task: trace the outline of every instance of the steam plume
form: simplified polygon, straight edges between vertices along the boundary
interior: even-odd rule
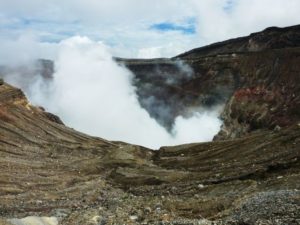
[[[44,107],[49,111],[60,116],[67,125],[86,133],[111,140],[118,140],[141,145],[153,148],[157,148],[163,145],[171,145],[194,142],[209,141],[220,130],[221,122],[218,118],[218,110],[210,112],[200,111],[193,113],[190,118],[177,117],[171,133],[169,132],[152,118],[149,115],[139,104],[135,89],[131,82],[133,75],[125,68],[117,64],[113,59],[106,46],[101,43],[96,43],[85,37],[74,37],[61,42],[55,62],[56,70],[54,74],[54,78],[50,83],[42,78],[35,80],[31,86],[27,90],[27,94],[32,102]]]

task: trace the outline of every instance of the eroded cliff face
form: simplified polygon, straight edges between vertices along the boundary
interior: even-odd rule
[[[136,76],[137,93],[141,96],[154,96],[153,104],[170,104],[170,114],[166,117],[150,112],[152,116],[159,120],[166,126],[170,126],[174,117],[179,113],[188,113],[187,109],[195,107],[213,107],[220,104],[226,104],[223,112],[224,126],[214,142],[190,144],[172,147],[163,147],[157,151],[119,142],[113,142],[83,134],[65,126],[57,117],[29,104],[22,91],[0,80],[0,224],[25,224],[24,221],[49,221],[45,224],[183,224],[300,224],[300,166],[299,69],[298,27],[282,29],[272,28],[246,38],[229,41],[212,46],[213,51],[208,47],[196,50],[171,59],[139,60],[118,60],[134,72]],[[238,46],[249,46],[249,38],[258,42],[255,46],[264,46],[249,49],[240,47],[243,51],[231,52]],[[272,41],[268,44],[264,43],[271,37]],[[16,219],[34,216],[20,221]]]
[[[241,137],[257,130],[270,129],[278,129],[292,125],[300,121],[300,88],[299,84],[300,80],[300,26],[285,28],[269,28],[259,33],[255,33],[250,36],[231,40],[196,49],[178,56],[171,59],[131,60],[120,60],[135,74],[136,80],[137,92],[140,98],[141,105],[149,111],[151,116],[161,121],[167,121],[167,126],[171,126],[177,115],[188,114],[191,108],[203,107],[207,109],[224,104],[225,108],[221,116],[224,122],[221,132],[214,138],[217,140]],[[168,105],[167,119],[161,118],[165,115],[155,111],[157,105]],[[194,72],[187,74],[178,66],[178,62]],[[152,99],[152,104],[145,104],[143,100],[148,97]],[[169,82],[173,79],[173,83]]]

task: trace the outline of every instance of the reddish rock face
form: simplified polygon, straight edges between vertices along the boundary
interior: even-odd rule
[[[300,73],[300,52],[298,48],[292,49],[269,50],[265,52],[261,52],[241,57],[238,67],[240,67],[240,77],[243,81],[236,90],[226,106],[222,116],[224,120],[223,130],[227,130],[227,133],[233,134],[238,126],[248,128],[241,133],[232,136],[238,137],[253,131],[261,129],[273,129],[276,127],[287,127],[297,123],[300,119],[299,109],[300,107],[300,97],[299,99],[300,90],[299,86],[300,78],[298,74]],[[227,138],[224,132],[218,137]]]

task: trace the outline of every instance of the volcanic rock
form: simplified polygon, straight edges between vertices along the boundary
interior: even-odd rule
[[[202,107],[208,109],[225,104],[223,112],[221,116],[224,122],[222,130],[215,138],[217,140],[241,137],[255,131],[266,129],[272,130],[278,127],[287,127],[300,121],[300,75],[300,25],[291,27],[283,28],[272,27],[246,37],[234,39],[214,44],[193,50],[170,59],[153,59],[149,60],[127,59],[116,59],[135,74],[135,82],[140,103],[150,114],[154,118],[171,130],[175,118],[179,115],[187,115],[191,109]],[[166,111],[160,110],[162,107]]]

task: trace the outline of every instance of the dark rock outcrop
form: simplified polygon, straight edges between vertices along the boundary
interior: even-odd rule
[[[282,28],[276,27],[270,27],[261,32],[254,33],[249,36],[228,40],[192,50],[176,57],[180,58],[186,58],[204,56],[211,56],[228,54],[237,53],[243,53],[256,52],[265,50],[274,49],[291,48],[300,47],[300,25],[295,26]]]

